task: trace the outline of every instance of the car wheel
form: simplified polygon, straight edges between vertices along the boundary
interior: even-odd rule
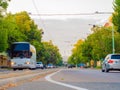
[[[102,72],[104,72],[106,71],[102,69]]]
[[[41,69],[44,69],[42,66]]]
[[[18,69],[14,68],[13,67],[13,71],[16,71]]]
[[[109,69],[105,68],[105,72],[109,72]]]

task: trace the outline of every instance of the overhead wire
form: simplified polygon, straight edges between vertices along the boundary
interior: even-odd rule
[[[40,16],[72,16],[73,14],[73,16],[86,15],[91,15],[104,14],[112,14],[112,12],[97,12],[97,11],[93,13],[51,13],[47,14],[41,13],[42,14],[36,13],[38,14],[33,14],[31,15]]]
[[[46,26],[42,18],[41,19],[41,15],[37,15],[39,16],[39,20],[41,21],[41,25],[43,30],[42,34],[43,32],[43,36],[44,34],[49,35],[49,36],[53,41],[53,38],[51,34],[44,31],[46,31]],[[35,0],[32,0],[32,2],[37,14],[39,14],[39,11],[35,2]],[[33,15],[31,12],[30,15]]]
[[[40,17],[43,16],[78,16],[82,15],[80,16],[85,15],[93,15],[102,14],[100,15],[105,14],[112,14],[112,12],[100,12],[96,11],[92,13],[47,13],[49,14],[45,13],[39,13],[39,11],[35,2],[35,0],[32,0],[33,5],[36,11],[36,15],[35,13],[31,13],[32,16],[39,16],[39,20],[41,20],[41,23],[43,27],[42,28],[45,33],[44,34],[48,35],[51,39],[51,40],[55,40],[54,39],[50,33],[52,32],[49,32],[49,34],[46,30],[46,26],[42,18]],[[46,31],[47,32],[45,32],[45,31]]]

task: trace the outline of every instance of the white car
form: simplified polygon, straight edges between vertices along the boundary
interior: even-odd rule
[[[109,72],[111,70],[119,70],[120,72],[120,54],[108,54],[105,58],[105,59],[102,63],[102,72]]]
[[[37,62],[36,64],[36,68],[40,68],[43,69],[44,67],[42,62]]]
[[[53,64],[49,64],[48,63],[47,68],[54,68]]]

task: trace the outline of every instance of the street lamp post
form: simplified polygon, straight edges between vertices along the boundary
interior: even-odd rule
[[[115,51],[115,46],[114,33],[114,25],[112,23],[112,52],[114,55]],[[112,12],[99,12],[97,11],[94,13],[99,14],[112,14]]]
[[[114,38],[114,28],[112,23],[112,51],[114,55],[115,51],[115,47]]]
[[[112,23],[112,52],[114,55],[115,51],[115,46],[114,33],[114,27]],[[97,26],[93,24],[88,24],[93,26],[93,28]]]

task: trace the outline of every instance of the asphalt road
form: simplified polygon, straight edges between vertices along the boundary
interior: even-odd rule
[[[65,83],[79,87],[84,88],[90,90],[120,90],[120,72],[118,71],[112,71],[109,73],[105,73],[101,72],[101,70],[86,69],[82,69],[80,70],[63,70],[53,77],[54,80]]]
[[[59,72],[52,74],[46,77],[40,78],[34,81],[30,82],[24,83],[18,86],[7,89],[10,90],[120,90],[120,72],[116,71],[113,71],[108,73],[104,73],[99,70],[89,69],[63,69],[65,70],[60,70]]]

